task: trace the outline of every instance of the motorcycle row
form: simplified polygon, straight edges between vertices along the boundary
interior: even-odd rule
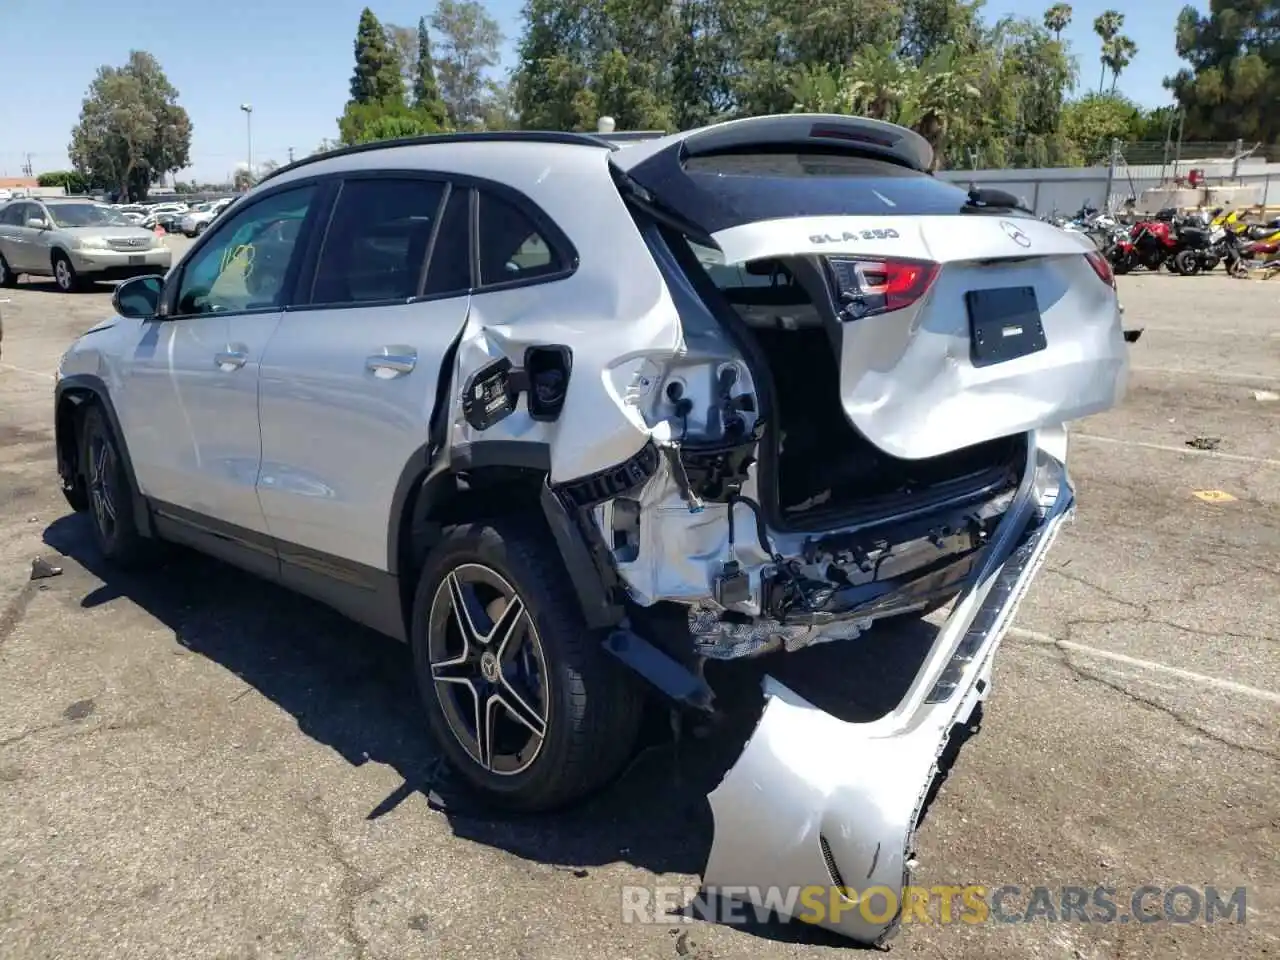
[[[1063,229],[1087,234],[1108,258],[1115,274],[1126,274],[1137,268],[1157,271],[1164,267],[1174,273],[1187,276],[1213,270],[1221,263],[1232,277],[1248,277],[1252,271],[1280,272],[1280,217],[1264,223],[1250,222],[1246,211],[1218,209],[1181,214],[1173,209],[1162,210],[1150,217],[1134,217],[1127,223],[1087,205],[1071,218],[1044,218]]]

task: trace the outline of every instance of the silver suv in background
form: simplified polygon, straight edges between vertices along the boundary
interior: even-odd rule
[[[168,271],[173,255],[163,239],[131,222],[107,205],[80,198],[22,198],[0,205],[0,286],[13,286],[21,275],[53,277],[59,290],[69,293],[97,280],[117,280]]]
[[[888,715],[868,723],[846,722],[769,676],[757,732],[710,798],[717,828],[704,881],[712,888],[843,887],[841,876],[897,890],[908,877],[915,826],[944,743],[990,692],[992,659],[1039,565],[1073,507],[1065,424],[1117,402],[1128,364],[1110,266],[1088,240],[932,177],[930,144],[904,127],[839,115],[755,117],[619,147],[589,135],[533,132],[444,136],[355,147],[305,159],[266,178],[215,221],[168,276],[133,279],[116,290],[116,315],[80,338],[61,360],[55,394],[57,466],[68,502],[89,513],[98,548],[119,564],[142,561],[158,539],[185,543],[314,597],[409,645],[429,727],[461,776],[496,802],[540,810],[578,799],[610,779],[632,754],[646,691],[697,714],[718,709],[702,666],[830,642],[853,643],[877,620],[951,608],[909,688]],[[828,924],[862,941],[882,940],[895,921],[851,909]]]

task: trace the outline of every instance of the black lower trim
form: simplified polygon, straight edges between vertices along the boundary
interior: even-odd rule
[[[264,533],[244,528],[172,504],[151,500],[148,505],[154,514],[157,533],[161,538],[180,543],[317,600],[340,613],[383,634],[402,641],[407,640],[398,580],[394,574],[272,537]]]
[[[477,443],[457,445],[450,449],[449,464],[457,472],[495,467],[511,467],[549,473],[551,468],[550,446],[544,443],[506,440],[486,440]]]
[[[596,629],[614,626],[621,622],[625,612],[617,601],[616,576],[605,558],[593,551],[580,512],[571,510],[550,486],[544,486],[539,497],[546,521],[553,535],[589,627]]]

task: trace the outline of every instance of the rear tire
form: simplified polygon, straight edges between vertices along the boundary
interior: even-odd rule
[[[1210,255],[1203,260],[1202,265],[1202,270],[1206,272],[1212,272],[1221,262],[1221,258],[1215,255]]]
[[[433,734],[449,762],[469,784],[497,806],[528,811],[550,810],[582,798],[610,780],[628,759],[638,735],[643,705],[638,681],[604,650],[599,633],[587,629],[552,540],[541,526],[524,518],[502,517],[452,527],[426,559],[414,601],[411,636],[415,673]],[[469,612],[470,629],[456,613],[460,606]]]
[[[1194,251],[1188,250],[1182,250],[1174,257],[1173,266],[1178,273],[1184,276],[1193,276],[1200,272],[1201,266],[1200,259]]]
[[[13,273],[3,255],[0,253],[0,288],[10,288],[16,286],[18,282],[18,275]]]
[[[134,510],[134,491],[122,458],[118,441],[101,407],[92,404],[84,412],[80,429],[80,468],[89,502],[89,515],[95,543],[103,557],[114,564],[125,568],[140,565],[153,555],[153,543],[138,532]]]

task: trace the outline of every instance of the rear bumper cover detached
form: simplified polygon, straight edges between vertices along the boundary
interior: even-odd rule
[[[777,911],[779,901],[805,904],[788,891],[822,889],[825,909],[804,917],[864,944],[882,943],[897,931],[904,887],[908,885],[914,833],[940,757],[955,726],[966,722],[989,691],[992,659],[1042,561],[1065,520],[1074,512],[1074,495],[1064,464],[1042,448],[972,579],[938,633],[907,693],[889,714],[868,723],[850,723],[822,711],[773,678],[764,678],[765,712],[738,760],[710,795],[716,833],[704,877],[705,889]]]

